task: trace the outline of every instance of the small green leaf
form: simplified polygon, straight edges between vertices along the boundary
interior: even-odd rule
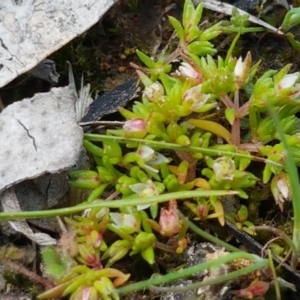
[[[236,115],[234,109],[228,108],[226,108],[225,111],[225,117],[231,126],[232,124],[233,126],[234,121],[236,117]]]
[[[249,20],[248,22],[249,16],[248,14],[243,14],[243,15],[239,13],[239,11],[235,8],[233,8],[232,13],[231,21],[233,25],[240,28],[247,27],[249,24]]]
[[[231,135],[230,133],[226,128],[219,124],[215,122],[207,120],[194,119],[190,119],[186,122],[189,124],[196,127],[213,133],[224,138],[230,145],[231,141]]]
[[[94,144],[89,141],[85,140],[83,140],[83,145],[86,149],[89,152],[97,156],[102,157],[104,153],[104,152],[103,148],[101,148]]]
[[[202,16],[204,5],[205,4],[201,3],[196,7],[193,17],[193,25],[196,26],[199,24],[202,17]]]
[[[188,51],[199,56],[210,55],[212,55],[216,53],[217,51],[218,50],[214,49],[214,45],[211,43],[207,41],[197,41],[193,42],[187,46]]]
[[[136,52],[136,53],[141,61],[150,69],[153,68],[155,68],[155,62],[148,56],[144,53],[142,52],[137,49]]]
[[[182,40],[184,39],[184,30],[182,26],[178,20],[171,16],[169,16],[169,21],[175,30],[179,39]]]
[[[281,26],[282,31],[287,31],[293,27],[299,24],[300,22],[300,8],[298,7],[299,8],[294,8],[288,11],[285,17]]]
[[[192,0],[186,0],[184,4],[183,13],[182,22],[183,20],[183,26],[185,29],[189,29],[189,28],[192,24],[192,22],[194,18],[195,12],[195,8],[192,2]]]

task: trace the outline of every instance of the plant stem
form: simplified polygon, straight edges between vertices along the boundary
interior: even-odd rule
[[[242,33],[238,32],[233,40],[227,53],[225,61],[225,65],[229,64],[228,63],[230,58],[231,58],[233,50],[237,42],[241,35],[241,34]]]
[[[257,114],[255,108],[253,106],[249,105],[249,117],[250,129],[252,137],[252,141],[253,143],[257,143],[257,134],[256,130],[258,126],[257,118]]]
[[[30,219],[66,215],[77,213],[83,211],[87,209],[108,207],[109,208],[116,208],[132,206],[136,206],[141,204],[141,198],[137,198],[135,199],[126,199],[110,201],[104,201],[102,200],[91,203],[83,203],[73,207],[56,209],[40,211],[12,212],[0,213],[0,221],[3,220]],[[172,199],[182,200],[184,199],[196,197],[225,196],[223,195],[235,195],[238,193],[234,191],[224,191],[202,190],[196,190],[192,191],[183,191],[164,194],[153,197],[148,197],[143,199],[143,204],[148,204],[166,202]]]
[[[299,202],[300,196],[299,177],[298,172],[293,155],[289,145],[287,141],[283,130],[280,124],[279,118],[274,109],[267,101],[266,103],[268,106],[269,111],[271,115],[274,120],[275,125],[284,146],[286,153],[286,168],[288,173],[291,186],[292,197],[293,213],[293,219],[294,217],[293,224],[293,244],[294,244],[291,261],[291,266],[294,270],[297,267],[300,250],[300,200]]]
[[[221,95],[223,96],[219,96],[219,97],[225,106],[228,108],[234,109],[234,105],[231,100],[228,96],[229,95]]]
[[[253,160],[271,164],[275,166],[282,167],[281,164],[273,161],[264,159],[264,158],[243,153],[225,151],[207,148],[197,147],[191,146],[185,147],[178,144],[150,140],[143,139],[127,138],[115,136],[110,136],[95,134],[85,134],[84,136],[86,140],[93,141],[104,141],[111,140],[116,141],[120,143],[125,143],[134,142],[146,145],[158,149],[165,149],[180,150],[187,151],[195,153],[199,152],[205,155],[212,156],[220,156],[237,157],[251,159]]]
[[[179,211],[179,215],[181,218],[187,225],[190,229],[200,236],[206,240],[219,246],[223,247],[228,251],[237,252],[241,251],[241,250],[213,236],[207,232],[201,229],[192,222],[187,218],[180,212]]]
[[[2,258],[1,261],[3,264],[4,265],[9,268],[14,272],[17,274],[21,274],[33,282],[43,285],[45,289],[50,289],[54,287],[54,284],[51,282],[35,273],[32,272],[21,265],[18,264],[9,259]]]
[[[239,90],[236,90],[234,94],[234,109],[236,116],[233,123],[231,130],[231,134],[232,142],[234,145],[239,146],[240,144],[240,126],[241,120],[238,114],[239,106]]]
[[[204,280],[201,282],[194,283],[186,286],[158,287],[154,286],[150,288],[154,290],[154,291],[161,292],[185,292],[193,290],[199,289],[200,287],[213,285],[223,283],[221,282],[232,280],[245,275],[256,270],[266,266],[266,262],[259,261],[261,262],[259,262],[254,263],[254,264],[236,271],[231,272],[217,277],[215,278]]]
[[[252,268],[246,270],[248,273],[252,271],[263,267],[269,264],[268,260],[259,258],[258,256],[243,252],[239,252],[231,253],[215,260],[209,261],[187,268],[181,270],[177,272],[166,274],[168,275],[158,276],[148,280],[142,281],[116,289],[119,294],[125,294],[136,291],[144,289],[154,285],[158,285],[170,282],[179,279],[185,278],[194,274],[211,268],[215,268],[229,262],[237,259],[256,260]],[[216,280],[221,278],[221,282],[238,277],[243,272],[241,268],[241,273],[237,274],[235,271],[233,277],[228,275],[230,274],[224,275],[214,279],[214,283],[221,283]],[[213,284],[208,280],[202,283],[204,285]]]
[[[268,256],[270,267],[270,269],[272,273],[274,285],[276,296],[276,300],[281,300],[280,288],[276,272],[274,264],[272,255],[271,250],[268,250]]]

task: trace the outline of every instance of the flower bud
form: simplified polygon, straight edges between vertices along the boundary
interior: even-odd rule
[[[282,212],[283,210],[283,206],[285,201],[290,201],[291,199],[291,189],[288,174],[284,172],[275,175],[272,180],[271,183],[271,190],[276,203],[279,207]]]
[[[97,172],[89,170],[78,170],[70,172],[69,171],[69,175],[71,179],[69,182],[69,184],[75,187],[85,189],[93,189],[99,186],[100,182],[99,176]]]
[[[155,235],[152,233],[141,232],[135,237],[133,247],[132,245],[132,250],[131,255],[141,252],[141,251],[146,249],[149,247],[154,247],[156,239]]]
[[[177,74],[183,77],[193,79],[198,79],[200,74],[189,64],[185,62],[182,62],[178,69]]]
[[[255,279],[247,288],[238,290],[237,291],[233,291],[233,293],[243,298],[244,299],[253,299],[259,296],[263,296],[268,290],[269,288],[269,284],[265,282]]]
[[[88,235],[85,236],[86,240],[87,244],[88,244],[96,248],[98,248],[100,245],[103,239],[102,234],[96,230],[92,230]]]
[[[290,88],[294,86],[299,76],[299,72],[297,72],[290,74],[286,74],[280,81],[277,86],[278,89],[285,89]]]
[[[100,260],[100,256],[95,249],[91,246],[87,244],[80,244],[78,247],[79,252],[80,256],[79,255],[78,260],[83,262],[84,263],[89,266],[91,266],[96,269],[100,269],[102,266]]]
[[[137,118],[130,120],[126,121],[123,127],[125,137],[136,138],[144,138],[147,133],[146,125],[145,121],[141,118]]]
[[[242,57],[239,58],[237,62],[234,70],[235,80],[239,88],[243,87],[247,81],[249,76],[252,61],[251,57],[251,53],[249,51],[243,63]]]
[[[241,205],[240,209],[238,211],[236,216],[236,220],[240,223],[242,223],[246,221],[248,217],[248,210],[246,206],[245,205]]]
[[[201,219],[199,220],[203,220],[207,218],[209,211],[209,205],[205,203],[199,205],[196,212],[197,212],[197,216]]]
[[[168,209],[164,208],[161,209],[159,221],[160,231],[160,235],[170,237],[176,235],[180,230],[180,222],[177,210],[177,204],[176,200],[170,200]]]

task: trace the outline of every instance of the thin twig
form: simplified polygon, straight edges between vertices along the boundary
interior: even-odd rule
[[[38,283],[42,285],[47,289],[50,289],[54,287],[54,284],[35,273],[30,271],[24,267],[8,259],[2,258],[1,261],[3,264],[9,268],[15,273],[24,275],[25,277],[34,282]]]
[[[234,109],[234,104],[231,100],[228,95],[222,95],[224,96],[220,96],[220,98],[224,105],[228,108]]]
[[[114,199],[121,193],[118,191],[116,191],[114,192],[105,199],[107,201],[109,201]]]

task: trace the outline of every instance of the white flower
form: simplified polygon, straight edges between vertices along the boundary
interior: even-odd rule
[[[233,180],[234,177],[235,165],[234,161],[231,158],[227,157],[220,157],[215,160],[213,165],[213,169],[217,181],[226,180]]]
[[[158,190],[154,183],[150,180],[148,180],[146,184],[144,183],[139,183],[131,185],[129,187],[133,192],[139,195],[139,197],[143,198],[148,197],[158,196],[159,194]],[[146,209],[150,207],[150,204],[140,204],[142,205],[138,205],[137,208],[139,211],[142,210]]]
[[[271,183],[271,190],[276,203],[279,207],[281,211],[283,211],[283,207],[285,202],[291,200],[291,189],[288,174],[284,172],[275,175],[272,180]]]
[[[239,57],[239,58],[236,63],[234,71],[235,80],[239,88],[240,88],[246,83],[248,79],[252,61],[251,54],[252,53],[248,52],[243,62],[242,57]]]
[[[277,86],[278,89],[283,89],[293,87],[296,82],[299,76],[299,72],[297,72],[290,74],[286,74],[280,81]]]
[[[140,226],[136,219],[133,215],[129,214],[119,213],[110,213],[110,216],[115,225],[120,229],[125,232],[129,234],[131,234],[135,232],[138,232],[140,228]]]
[[[178,69],[177,74],[185,77],[189,77],[195,79],[197,79],[199,77],[199,73],[189,64],[185,62],[182,62]]]
[[[161,99],[164,94],[164,89],[162,85],[158,82],[155,82],[145,88],[143,95],[150,101],[156,102],[157,101]]]
[[[150,166],[155,166],[159,165],[163,163],[168,163],[169,161],[165,156],[157,152],[156,152],[151,148],[147,146],[143,145],[138,148],[137,152],[142,159],[145,163],[145,165],[139,167],[143,167],[157,173],[159,171],[155,169]]]
[[[195,86],[186,91],[184,95],[183,96],[183,100],[187,102],[191,102],[191,106],[190,108],[191,110],[196,112],[199,109],[206,103],[211,96],[211,94],[203,94],[202,95],[201,90],[202,84]]]
[[[149,147],[144,145],[145,146],[140,146],[137,151],[140,156],[144,162],[147,162],[152,159],[153,156],[155,152],[152,148]]]
[[[236,64],[234,71],[234,75],[239,78],[243,75],[244,67],[244,63],[241,56],[240,58],[239,56],[239,58]]]

